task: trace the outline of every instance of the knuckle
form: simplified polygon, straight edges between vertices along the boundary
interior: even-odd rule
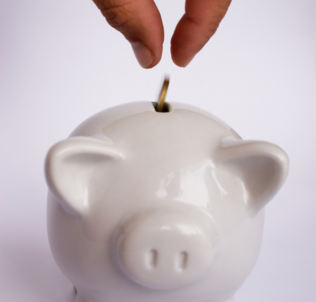
[[[203,41],[207,41],[213,36],[217,29],[219,25],[220,20],[219,22],[218,20],[213,18],[207,22],[204,22],[202,23],[187,15],[185,15],[185,18],[194,26],[199,28],[199,32],[202,37],[203,35]]]
[[[218,7],[226,11],[231,3],[233,1],[231,0],[220,0],[218,3]]]
[[[214,21],[215,19],[217,23],[221,23],[220,22],[224,17],[230,5],[231,1],[232,0],[222,0],[218,2],[216,9],[216,13],[214,15]]]

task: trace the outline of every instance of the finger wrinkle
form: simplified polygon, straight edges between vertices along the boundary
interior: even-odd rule
[[[109,24],[114,28],[122,32],[125,25],[129,22],[132,17],[131,13],[126,9],[126,5],[127,6],[133,2],[131,2],[121,5],[117,5],[104,7],[100,8],[100,10],[103,15],[106,19]]]
[[[218,5],[218,7],[226,12],[232,1],[233,0],[223,0],[219,1],[217,5]]]
[[[191,23],[198,27],[199,27],[200,33],[208,40],[211,36],[213,36],[217,29],[220,23],[215,20],[212,21],[214,22],[208,22],[210,23],[206,24],[203,22],[199,22],[188,16],[189,15],[184,14],[183,18],[184,18]],[[202,28],[200,27],[206,28],[207,31],[204,30],[200,30]]]
[[[183,17],[187,19],[189,21],[198,26],[201,26],[201,22],[199,22],[193,18],[191,17],[186,13],[185,13]]]
[[[99,9],[101,10],[112,9],[121,8],[131,4],[133,4],[134,1],[126,2],[118,4],[114,4],[118,2],[116,1],[94,1]]]
[[[100,3],[98,6],[100,10],[104,10],[113,9],[124,8],[125,10],[125,7],[131,4],[133,4],[133,1],[123,3],[119,4],[115,4],[111,5],[110,3],[113,3],[111,1],[107,2],[102,2],[101,6]],[[109,5],[106,5],[106,3],[109,3]],[[114,0],[113,2],[115,2]]]

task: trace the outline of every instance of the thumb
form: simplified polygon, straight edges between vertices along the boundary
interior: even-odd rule
[[[226,13],[230,4],[231,0],[186,0],[185,13],[177,26],[171,41],[171,48],[172,58],[175,64],[181,67],[186,67],[193,58],[204,46],[212,36],[213,36]]]
[[[131,44],[135,55],[140,65],[144,68],[151,68],[158,64],[161,58],[162,52],[162,46],[164,37],[162,21],[160,14],[153,0],[93,0],[109,24],[114,28],[122,33]]]

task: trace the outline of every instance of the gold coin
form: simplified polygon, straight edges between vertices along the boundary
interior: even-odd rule
[[[157,106],[157,112],[162,112],[162,111],[164,107],[165,100],[167,93],[170,80],[168,76],[165,76],[165,77],[161,90]]]

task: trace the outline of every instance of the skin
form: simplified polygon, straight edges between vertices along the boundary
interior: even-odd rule
[[[93,0],[109,24],[123,34],[126,39],[130,42],[136,57],[140,65],[144,68],[151,68],[157,65],[161,59],[162,53],[164,34],[163,26],[160,14],[154,1],[152,0]],[[176,26],[171,42],[171,53],[174,63],[180,67],[186,67],[214,34],[227,11],[230,4],[231,0],[186,0],[185,9],[185,13]]]

